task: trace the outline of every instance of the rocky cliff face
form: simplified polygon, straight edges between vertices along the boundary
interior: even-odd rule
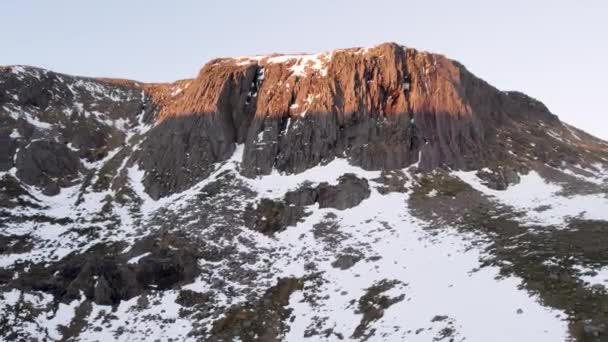
[[[442,56],[418,51],[387,43],[368,49],[347,49],[312,55],[280,55],[219,59],[208,63],[174,100],[163,103],[159,112],[154,141],[144,145],[147,156],[140,164],[148,173],[145,186],[157,197],[187,188],[210,173],[208,165],[229,158],[237,144],[245,144],[242,173],[250,177],[267,174],[276,169],[281,172],[296,173],[338,157],[346,157],[354,164],[368,170],[384,170],[399,169],[415,163],[423,170],[430,170],[440,166],[458,169],[473,169],[517,159],[509,151],[543,162],[561,162],[563,155],[552,146],[530,148],[538,139],[536,133],[543,132],[549,127],[561,134],[570,132],[542,104],[522,94],[501,92],[474,76],[461,65]],[[572,163],[594,163],[598,158],[580,155],[557,140],[558,147],[567,151]],[[168,162],[159,165],[157,152],[161,145],[167,147]],[[176,139],[170,137],[173,131],[187,131],[187,138]],[[522,125],[529,128],[522,133]]]
[[[10,114],[1,139],[6,142],[0,164],[6,172],[16,162],[21,176],[29,185],[37,184],[56,194],[57,185],[34,174],[52,165],[34,165],[35,154],[44,152],[22,150],[23,158],[14,158],[18,139],[8,137],[19,133],[20,124],[26,141],[32,137],[37,122],[20,123],[14,111],[24,107],[38,120],[60,124],[58,131],[43,133],[71,148],[50,147],[59,158],[52,162],[73,173],[79,163],[70,155],[85,154],[89,162],[97,161],[116,147],[128,144],[129,129],[146,124],[154,124],[142,139],[130,162],[136,162],[146,174],[144,182],[147,192],[155,199],[187,189],[209,175],[215,163],[229,158],[240,143],[244,146],[241,174],[251,177],[268,174],[274,169],[280,172],[297,173],[340,157],[367,170],[394,170],[415,164],[424,172],[440,167],[466,170],[501,164],[511,164],[517,168],[525,168],[535,161],[557,165],[565,160],[570,164],[590,165],[602,160],[588,150],[603,151],[602,144],[587,136],[583,140],[540,103],[522,94],[501,92],[474,76],[458,63],[442,56],[410,49],[389,42],[372,48],[339,50],[315,55],[278,55],[217,59],[205,65],[196,78],[169,84],[142,84],[130,81],[81,79],[30,68],[20,74],[5,69],[2,81],[4,110]],[[550,133],[571,138],[567,141],[553,138]],[[583,149],[572,148],[572,144],[587,147]],[[92,121],[82,115],[94,115]]]
[[[319,340],[422,339],[485,340],[494,335],[477,324],[494,305],[503,308],[487,326],[520,333],[504,340],[553,340],[602,341],[608,328],[608,298],[605,287],[593,283],[607,268],[605,244],[608,144],[560,121],[541,103],[519,92],[502,92],[471,74],[462,65],[443,56],[387,43],[371,48],[352,48],[310,55],[280,55],[222,58],[207,63],[195,78],[167,84],[147,84],[128,80],[75,77],[27,66],[0,67],[0,337],[9,340],[37,339],[92,340],[103,338],[145,340],[151,337],[218,341]],[[481,300],[465,290],[482,285],[490,299]],[[522,285],[535,299],[517,287],[495,282],[496,276]],[[517,307],[491,300],[505,297],[518,298]],[[418,266],[414,260],[440,260]],[[521,313],[530,326],[518,324]],[[394,318],[407,316],[407,324]]]

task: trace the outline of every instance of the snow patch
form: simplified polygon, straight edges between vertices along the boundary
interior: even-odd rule
[[[143,254],[142,254],[132,258],[128,260],[127,264],[137,264],[141,259],[146,257],[152,253],[148,252]]]
[[[593,220],[608,220],[608,213],[605,209],[608,205],[608,199],[599,194],[587,195],[580,195],[565,197],[558,194],[562,189],[560,186],[546,182],[537,172],[533,171],[526,175],[520,175],[520,183],[509,186],[506,190],[493,190],[484,185],[476,175],[476,171],[456,171],[452,174],[479,191],[503,204],[509,205],[516,209],[525,211],[526,216],[520,219],[523,224],[530,225],[565,227],[569,218],[578,217]]]
[[[575,265],[575,269],[581,273],[579,277],[582,281],[586,283],[590,286],[596,286],[600,285],[608,288],[608,267],[603,267],[598,269],[594,269],[587,267],[579,265]]]
[[[327,67],[333,56],[333,52],[321,52],[323,53],[311,54],[277,55],[278,56],[250,56],[236,57],[230,60],[235,61],[237,65],[241,66],[259,62],[263,64],[291,64],[289,69],[293,76],[305,76],[308,70],[316,72],[323,77],[327,75]]]
[[[434,238],[423,229],[423,224],[407,212],[407,194],[392,193],[384,196],[373,190],[371,197],[354,208],[342,211],[314,208],[310,217],[276,236],[278,246],[287,246],[291,258],[281,259],[277,267],[283,269],[283,276],[301,276],[308,256],[313,256],[325,280],[317,289],[324,294],[314,307],[306,302],[303,292],[293,293],[289,304],[295,318],[285,340],[301,340],[315,317],[328,318],[321,328],[332,328],[335,333],[350,336],[363,317],[357,311],[357,302],[371,286],[383,280],[398,280],[401,284],[383,295],[395,297],[403,295],[404,299],[385,310],[382,318],[372,324],[376,337],[390,336],[391,340],[429,341],[436,337],[440,329],[430,321],[438,315],[448,315],[456,324],[452,327],[469,341],[558,341],[567,339],[568,330],[565,313],[543,307],[536,298],[521,290],[521,279],[511,277],[498,281],[499,268],[485,267],[479,270],[482,247],[471,248],[469,240],[475,238],[445,228]],[[349,235],[342,244],[365,251],[367,256],[378,255],[380,259],[373,261],[360,261],[347,270],[339,270],[331,266],[336,251],[329,251],[315,237],[313,231],[314,224],[323,220],[324,214],[335,214],[341,230]]]

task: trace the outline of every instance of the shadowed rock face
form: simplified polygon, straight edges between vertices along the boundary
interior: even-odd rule
[[[139,166],[147,172],[144,181],[147,192],[154,198],[158,198],[168,194],[182,191],[208,176],[212,169],[213,163],[229,158],[234,151],[235,147],[234,137],[222,122],[219,114],[210,113],[198,116],[179,117],[161,122],[151,130],[141,146],[141,156],[139,160]]]
[[[69,182],[77,177],[80,166],[80,161],[76,153],[69,149],[65,145],[50,141],[34,141],[20,151],[16,158],[17,176],[27,184],[40,186],[49,194],[55,194],[59,192],[59,185],[66,186]]]

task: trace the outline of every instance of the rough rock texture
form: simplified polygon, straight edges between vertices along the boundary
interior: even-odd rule
[[[211,173],[210,165],[228,158],[238,144],[244,143],[242,173],[250,177],[270,173],[273,168],[283,172],[296,173],[338,157],[346,157],[354,164],[370,170],[399,169],[415,163],[424,171],[440,166],[461,169],[475,169],[509,159],[516,160],[517,156],[508,153],[509,148],[521,156],[527,154],[544,162],[561,162],[566,154],[570,163],[592,163],[562,141],[555,146],[531,146],[549,127],[559,134],[570,134],[570,130],[566,127],[540,103],[520,93],[499,91],[473,75],[460,64],[439,55],[413,50],[391,42],[368,49],[344,49],[316,55],[280,55],[216,59],[205,65],[195,80],[181,82],[172,101],[165,96],[156,95],[159,110],[157,125],[143,145],[143,152],[139,165],[146,170],[146,188],[153,198],[184,190]],[[537,128],[539,132],[521,131],[521,125]]]
[[[284,322],[289,316],[290,310],[283,307],[288,305],[290,295],[295,291],[302,289],[303,285],[302,280],[294,278],[282,278],[277,280],[277,284],[267,290],[263,297],[257,303],[248,303],[242,306],[233,308],[227,313],[225,317],[219,320],[214,324],[209,341],[227,341],[237,338],[242,341],[250,342],[261,341],[265,342],[280,341],[286,330],[288,330]]]
[[[213,163],[227,159],[234,151],[235,146],[232,137],[224,136],[222,127],[215,122],[216,117],[212,118],[213,114],[205,115],[175,118],[161,122],[151,130],[141,147],[140,166],[147,171],[144,183],[151,197],[158,198],[168,194],[182,191],[208,176],[212,170]]]
[[[10,171],[26,184],[35,186],[49,195],[56,195],[63,188],[71,185],[81,172],[86,174],[92,166],[128,144],[129,138],[142,133],[145,123],[151,123],[158,108],[137,82],[120,82],[65,75],[37,68],[22,66],[12,66],[0,69],[0,91],[3,95],[0,100],[0,171]]]
[[[34,141],[19,151],[16,160],[17,175],[25,184],[39,186],[43,188],[45,193],[53,195],[59,193],[59,186],[67,186],[71,180],[77,178],[80,167],[80,160],[77,154],[64,145],[50,141]]]
[[[496,170],[482,170],[476,173],[478,178],[484,180],[484,184],[490,188],[497,190],[505,190],[509,185],[516,184],[520,181],[520,177],[516,170],[509,168],[502,168],[502,167]]]
[[[192,282],[199,272],[196,262],[200,255],[189,247],[190,243],[182,238],[169,235],[151,235],[134,246],[130,253],[121,253],[125,244],[97,244],[82,254],[69,255],[58,262],[46,267],[35,266],[13,281],[20,288],[47,292],[66,302],[80,298],[81,294],[95,303],[103,305],[119,304],[121,300],[127,300],[149,289],[169,289],[179,284]],[[27,241],[18,240],[14,248],[25,248]],[[180,250],[172,249],[171,244],[180,245]]]
[[[370,190],[367,180],[358,178],[353,174],[345,174],[338,179],[339,183],[334,186],[322,184],[317,188],[317,199],[320,208],[333,208],[343,210],[357,206],[360,202],[370,196]]]
[[[358,178],[353,174],[345,174],[339,178],[337,186],[324,183],[314,186],[310,184],[304,184],[296,190],[287,192],[282,200],[273,200],[265,198],[260,201],[255,208],[250,204],[245,210],[245,223],[251,229],[270,235],[283,230],[287,227],[296,224],[309,214],[305,211],[304,207],[318,203],[319,208],[334,208],[340,210],[351,208],[356,206],[362,201],[370,196],[370,190],[367,180]]]
[[[2,178],[0,178],[0,208],[28,207],[39,207],[35,202],[36,198],[29,194],[16,178],[10,175],[6,175]]]
[[[360,323],[353,333],[353,337],[366,342],[373,334],[373,332],[366,332],[368,326],[372,321],[381,319],[385,310],[396,303],[401,302],[405,297],[404,293],[394,298],[385,295],[383,294],[401,282],[398,280],[387,280],[385,279],[367,289],[366,293],[358,301],[358,313],[363,314]]]

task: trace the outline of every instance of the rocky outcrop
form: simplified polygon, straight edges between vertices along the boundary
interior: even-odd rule
[[[300,222],[304,217],[310,215],[304,208],[318,202],[319,208],[331,208],[343,210],[357,206],[362,201],[370,196],[371,192],[367,180],[359,178],[353,174],[345,174],[338,179],[338,185],[323,183],[313,186],[307,182],[295,190],[287,192],[281,200],[262,199],[255,208],[251,205],[246,207],[244,221],[250,229],[269,235],[279,232]]]
[[[4,129],[0,129],[0,171],[7,171],[11,169],[14,163],[13,164],[14,155],[16,151],[17,147],[17,143],[15,139],[11,136],[12,132],[6,128],[2,128]]]
[[[41,187],[46,194],[51,195],[58,194],[60,186],[64,187],[68,185],[77,177],[81,166],[80,160],[76,154],[65,145],[50,141],[34,141],[19,152],[16,159],[17,176],[27,184]]]
[[[494,170],[485,169],[481,170],[476,173],[477,177],[483,180],[484,184],[490,188],[497,190],[505,190],[510,185],[516,184],[520,182],[520,177],[517,171],[509,168],[501,168]]]
[[[29,193],[19,181],[19,180],[10,175],[6,175],[0,179],[0,208],[30,207],[35,208],[40,206],[36,203],[37,199]]]
[[[299,188],[295,190],[287,192],[283,198],[279,200],[264,198],[259,201],[256,206],[250,205],[247,206],[244,214],[244,221],[247,227],[253,230],[269,235],[279,232],[285,229],[289,226],[295,225],[311,213],[305,211],[305,207],[313,204],[318,201],[318,189],[306,183]]]
[[[291,310],[287,306],[292,293],[303,288],[303,280],[295,278],[279,278],[275,286],[270,287],[258,301],[233,307],[220,319],[215,322],[211,330],[211,335],[207,340],[214,342],[233,340],[237,339],[245,342],[264,341],[280,341],[289,328],[286,322],[290,318]]]
[[[317,196],[316,200],[319,204],[319,208],[334,208],[340,210],[351,208],[356,206],[362,201],[370,196],[371,192],[367,180],[359,178],[353,174],[345,174],[338,179],[339,183],[336,185],[320,184],[317,190]]]
[[[38,188],[48,195],[58,194],[61,188],[83,182],[98,162],[129,144],[128,140],[135,136],[140,139],[146,123],[152,123],[157,108],[138,82],[104,80],[66,75],[28,66],[11,66],[0,70],[0,124],[0,172],[9,171],[24,183]]]
[[[151,289],[160,290],[173,288],[178,285],[192,282],[200,272],[197,261],[200,256],[186,239],[178,236],[153,234],[135,244],[130,252],[121,253],[125,246],[119,243],[99,244],[92,247],[83,253],[70,255],[47,267],[37,265],[20,274],[11,284],[16,287],[25,290],[34,290],[46,292],[65,302],[81,298],[81,293],[87,299],[101,305],[112,305],[131,298]],[[19,241],[15,248],[27,245],[27,240]],[[173,244],[180,248],[172,247]]]
[[[213,168],[213,163],[227,159],[234,153],[235,145],[231,135],[226,135],[221,123],[221,119],[213,114],[208,115],[181,117],[161,122],[148,133],[147,137],[141,146],[139,165],[146,173],[144,184],[151,197],[156,199],[165,195],[185,190],[208,176]]]
[[[197,79],[192,82],[183,84],[179,93],[172,101],[162,98],[156,127],[152,129],[142,146],[142,157],[138,163],[146,172],[145,184],[148,192],[154,199],[167,194],[182,191],[209,175],[213,163],[227,159],[233,153],[237,143],[243,143],[253,114],[253,106],[249,106],[251,100],[249,92],[256,79],[259,68],[252,66],[235,70],[211,63],[202,69]]]
[[[357,313],[362,315],[361,321],[354,331],[351,337],[364,341],[370,340],[371,337],[374,336],[374,331],[368,331],[368,325],[372,322],[382,318],[386,309],[395,304],[405,299],[404,293],[393,298],[385,293],[396,286],[401,284],[401,281],[384,279],[367,289],[365,294],[358,300],[358,309]]]

